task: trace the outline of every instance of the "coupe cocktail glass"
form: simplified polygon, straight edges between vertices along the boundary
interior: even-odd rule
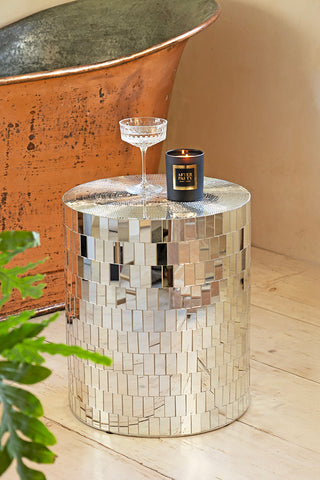
[[[142,176],[140,184],[134,185],[130,185],[126,187],[129,193],[140,195],[153,195],[159,193],[163,188],[159,185],[155,185],[148,183],[146,175],[146,152],[149,147],[161,142],[166,139],[167,120],[161,118],[149,117],[134,117],[130,118],[124,119],[119,122],[120,125],[121,139],[126,142],[132,145],[140,148],[142,160]]]

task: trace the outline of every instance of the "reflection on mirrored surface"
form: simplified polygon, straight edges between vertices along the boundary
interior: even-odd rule
[[[148,179],[161,185],[164,189],[157,196],[147,197],[136,195],[130,195],[126,190],[127,185],[133,185],[138,181],[136,176],[115,177],[111,179],[102,179],[75,187],[64,195],[63,200],[66,205],[75,210],[97,216],[109,218],[140,219],[162,219],[185,218],[213,215],[240,207],[249,201],[250,195],[246,189],[238,185],[222,180],[205,177],[204,182],[204,196],[203,201],[186,203],[182,202],[169,202],[166,197],[166,183],[164,175],[147,175]]]
[[[66,304],[68,323],[68,340],[70,344],[84,344],[91,350],[98,349],[113,359],[112,368],[99,370],[99,366],[88,366],[76,359],[69,362],[71,408],[76,415],[89,425],[94,423],[97,428],[129,435],[134,424],[136,434],[150,436],[156,421],[163,436],[185,435],[214,429],[232,422],[247,409],[249,398],[248,330],[250,293],[250,194],[242,187],[219,180],[206,179],[204,201],[190,204],[167,202],[164,193],[149,200],[129,195],[123,189],[123,182],[131,181],[130,177],[98,181],[78,187],[65,194]],[[157,175],[154,182],[162,183],[165,176]]]

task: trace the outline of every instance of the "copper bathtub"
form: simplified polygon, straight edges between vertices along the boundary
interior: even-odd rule
[[[16,297],[1,314],[17,311],[26,305],[40,310],[63,306],[64,297],[61,198],[64,192],[77,184],[105,177],[138,173],[141,169],[139,151],[120,141],[118,120],[130,116],[157,116],[166,118],[175,74],[184,46],[189,38],[212,23],[219,15],[219,8],[213,0],[147,0],[80,0],[49,9],[19,21],[0,30],[0,95],[1,117],[0,139],[1,197],[1,230],[28,229],[39,232],[41,236],[41,247],[29,252],[26,261],[49,257],[39,271],[47,274],[45,294],[41,299],[22,301]],[[159,144],[148,152],[148,172],[157,172],[161,148]]]

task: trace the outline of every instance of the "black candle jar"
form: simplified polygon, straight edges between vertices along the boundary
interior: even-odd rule
[[[189,202],[202,200],[203,196],[204,159],[204,152],[196,149],[175,149],[166,152],[166,167],[167,189],[167,196],[168,200],[183,202]]]

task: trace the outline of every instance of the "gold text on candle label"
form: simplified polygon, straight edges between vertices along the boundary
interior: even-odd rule
[[[173,165],[173,190],[197,190],[197,167],[196,163],[191,165]]]

